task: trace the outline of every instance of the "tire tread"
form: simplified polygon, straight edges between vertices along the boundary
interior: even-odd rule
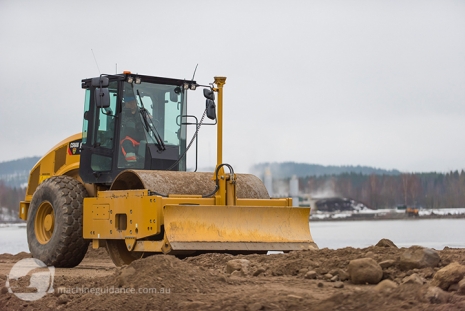
[[[27,231],[29,248],[33,256],[50,266],[61,267],[73,267],[78,265],[82,260],[87,252],[89,241],[83,238],[83,201],[87,194],[85,187],[78,181],[68,176],[53,176],[41,183],[34,194],[30,205],[28,218]],[[45,244],[40,244],[35,237],[34,225],[35,213],[43,200],[50,197],[53,198],[51,203],[53,207],[55,216],[55,224],[54,231],[50,240]]]

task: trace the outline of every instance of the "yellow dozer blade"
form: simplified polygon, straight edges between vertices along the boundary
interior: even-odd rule
[[[167,205],[164,210],[165,234],[173,250],[199,250],[218,251],[222,250],[241,251],[266,251],[275,250],[282,251],[317,248],[310,235],[309,224],[309,208],[276,207],[264,206],[219,206]]]

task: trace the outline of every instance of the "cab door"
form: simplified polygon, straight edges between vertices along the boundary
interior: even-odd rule
[[[83,134],[80,165],[80,175],[83,181],[87,183],[111,184],[112,180],[112,171],[114,159],[114,151],[117,144],[115,140],[115,126],[117,118],[118,85],[118,81],[110,81],[108,89],[110,102],[110,106],[106,108],[98,108],[95,102],[95,93],[100,90],[96,87],[90,87],[86,90],[83,129]]]

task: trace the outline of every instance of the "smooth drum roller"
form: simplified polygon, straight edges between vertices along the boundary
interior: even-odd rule
[[[148,170],[126,170],[119,174],[111,186],[111,190],[149,189],[154,192],[164,195],[174,194],[187,195],[207,195],[212,193],[215,189],[215,181],[212,179],[213,173],[201,172],[158,171]],[[236,197],[242,199],[269,199],[270,197],[264,185],[260,179],[253,175],[249,174],[236,174]]]

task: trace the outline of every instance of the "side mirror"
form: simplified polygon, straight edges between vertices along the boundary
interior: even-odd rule
[[[204,88],[203,91],[204,97],[208,99],[213,101],[215,100],[215,96],[213,90],[212,90],[208,88]]]
[[[215,99],[215,95],[212,89],[208,88],[204,88],[203,90],[204,96],[207,100],[206,101],[206,112],[207,116],[209,119],[214,120],[216,119],[216,109],[215,111],[216,105],[214,101]]]
[[[109,86],[109,79],[108,77],[104,77],[100,76],[102,77],[92,78],[91,83],[91,85],[94,87],[105,88]]]
[[[216,118],[216,109],[215,111],[216,106],[215,102],[213,100],[209,99],[207,99],[206,102],[206,113],[208,118],[212,120],[215,120]]]
[[[94,97],[97,108],[106,108],[110,107],[110,101],[109,92],[108,88],[95,88],[94,95],[95,93],[95,97]]]

